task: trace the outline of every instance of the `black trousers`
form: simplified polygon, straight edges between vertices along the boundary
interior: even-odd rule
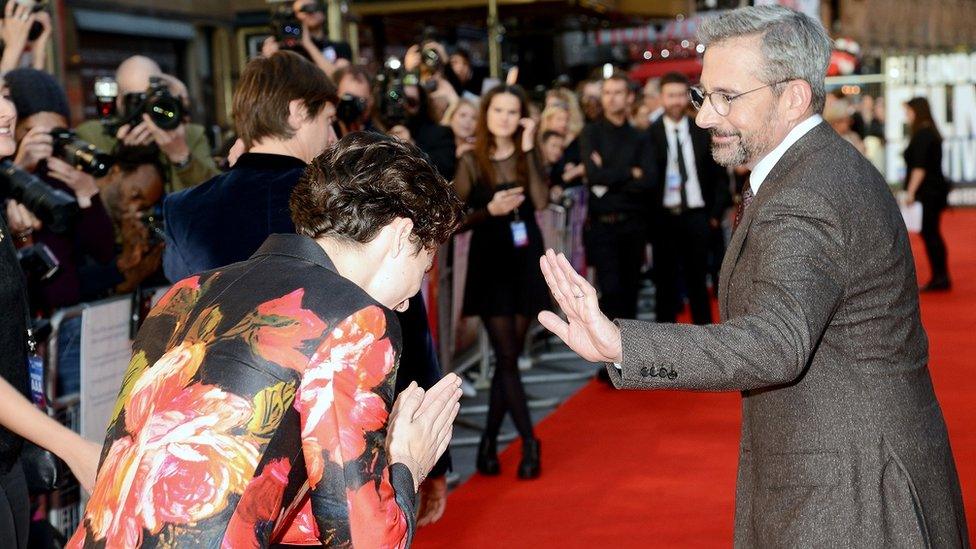
[[[684,304],[681,291],[682,281],[690,303],[693,322],[699,325],[711,324],[712,313],[707,284],[708,263],[711,232],[707,211],[703,208],[684,211],[678,215],[665,210],[658,214],[653,241],[654,278],[656,289],[656,321],[661,322],[675,322],[677,314],[683,309]]]
[[[637,310],[637,301],[640,285],[640,275],[645,243],[645,225],[636,217],[625,221],[614,223],[605,223],[593,220],[588,224],[584,240],[588,263],[594,267],[600,294],[600,309],[611,319],[621,318],[630,319],[636,318]]]
[[[18,460],[10,470],[0,476],[0,548],[23,549],[27,547],[27,542],[30,518],[28,492],[25,477],[21,466]]]
[[[948,280],[947,257],[947,248],[941,232],[941,218],[945,205],[944,200],[922,200],[922,220],[920,236],[923,240],[927,256],[931,267],[932,281]]]

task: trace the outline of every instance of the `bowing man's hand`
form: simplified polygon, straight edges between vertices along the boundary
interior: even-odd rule
[[[563,254],[556,254],[550,248],[540,260],[540,265],[546,281],[556,301],[567,317],[566,322],[553,312],[543,311],[539,313],[538,318],[541,324],[556,335],[581,357],[591,362],[622,362],[622,346],[619,328],[600,311],[596,291],[586,280],[575,271]]]

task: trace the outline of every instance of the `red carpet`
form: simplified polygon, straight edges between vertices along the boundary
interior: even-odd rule
[[[422,549],[444,548],[653,547],[730,547],[732,538],[732,517],[740,410],[738,394],[721,394],[616,392],[594,381],[542,422],[537,431],[543,443],[543,477],[530,483],[514,479],[520,450],[516,444],[502,455],[502,477],[487,478],[476,476],[451,494],[445,515],[438,524],[419,530],[414,547]],[[955,286],[950,293],[922,297],[923,320],[930,338],[932,376],[946,417],[963,488],[971,534],[976,530],[976,425],[973,403],[976,399],[976,378],[973,371],[976,353],[976,209],[947,212],[944,222]],[[928,271],[920,240],[912,238],[921,280],[927,280]]]

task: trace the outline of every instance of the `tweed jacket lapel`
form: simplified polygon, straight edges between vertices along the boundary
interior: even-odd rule
[[[720,318],[723,322],[729,318],[729,284],[731,276],[738,262],[756,212],[775,195],[778,190],[791,182],[790,172],[798,162],[811,152],[829,144],[832,130],[825,122],[821,122],[789,148],[765,179],[761,186],[761,193],[757,192],[749,207],[744,212],[739,225],[733,234],[722,262],[719,279],[719,298]]]

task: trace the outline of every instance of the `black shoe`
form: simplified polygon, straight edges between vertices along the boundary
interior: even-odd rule
[[[538,439],[533,438],[529,439],[523,439],[522,444],[522,457],[518,471],[518,478],[525,480],[538,478],[541,473],[540,450],[541,443]]]
[[[937,277],[939,278],[934,278],[927,284],[920,289],[920,292],[934,292],[947,291],[951,289],[951,284],[948,277]]]
[[[477,470],[480,474],[488,476],[495,476],[500,474],[500,465],[497,453],[497,444],[494,437],[489,438],[484,436],[480,440],[476,463]]]

